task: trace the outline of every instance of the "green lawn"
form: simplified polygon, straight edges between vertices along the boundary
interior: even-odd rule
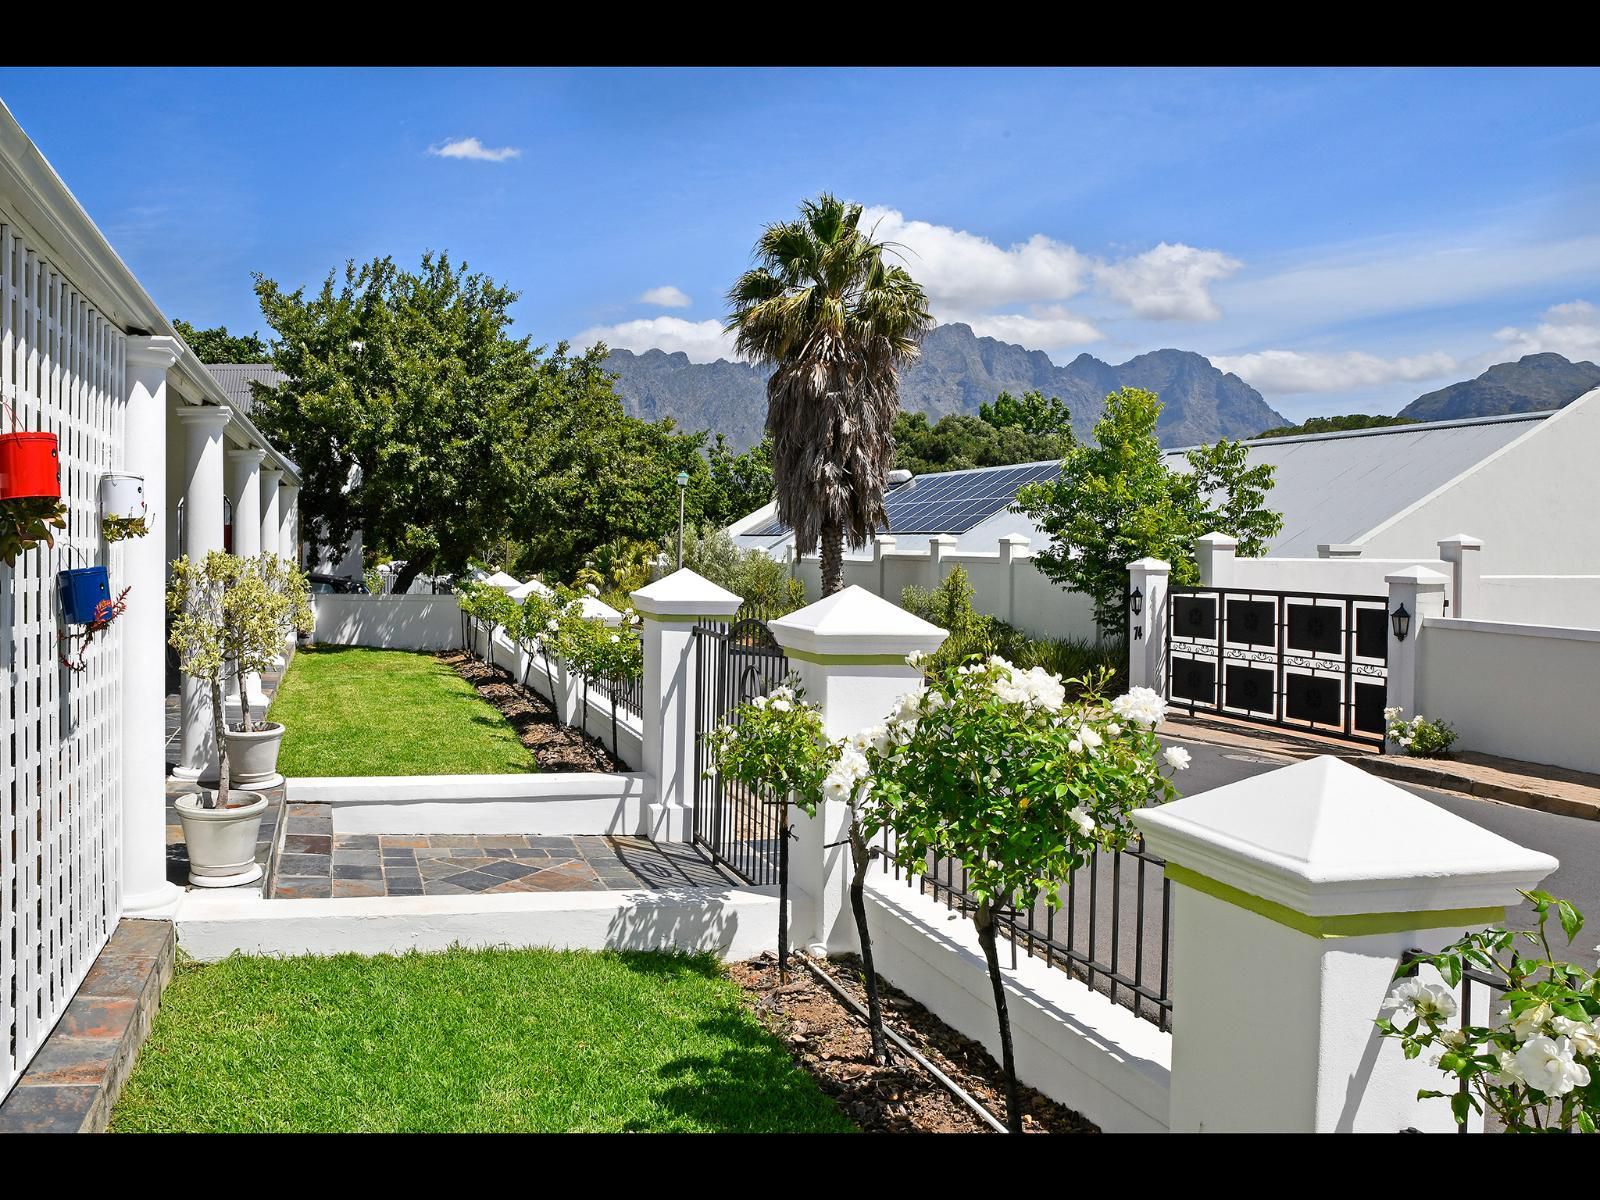
[[[278,768],[286,776],[493,774],[537,771],[536,760],[504,718],[452,669],[429,654],[342,647],[298,651],[272,703],[269,718],[287,727]]]
[[[457,951],[374,958],[233,958],[213,965],[180,964],[111,1121],[113,1131],[850,1131],[854,1127],[741,1005],[740,990],[709,956],[532,950]]]

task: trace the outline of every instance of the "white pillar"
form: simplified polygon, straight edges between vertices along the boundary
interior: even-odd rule
[[[874,536],[873,555],[877,568],[877,592],[880,597],[886,596],[887,586],[887,558],[896,552],[897,540],[893,535],[882,534]]]
[[[1471,535],[1459,534],[1451,538],[1440,540],[1438,544],[1440,559],[1452,565],[1451,603],[1446,614],[1457,619],[1477,614],[1476,604],[1479,598],[1479,581],[1481,574],[1481,560],[1482,540]]]
[[[723,622],[732,620],[743,600],[684,567],[630,594],[633,605],[643,619],[643,771],[654,780],[655,797],[646,804],[646,822],[641,834],[661,840],[687,840],[691,839],[696,765],[697,675],[693,629],[700,620]]]
[[[166,531],[162,523],[175,520],[175,510],[167,508],[167,371],[180,357],[179,341],[168,337],[130,337],[127,342],[125,384],[126,401],[125,471],[143,476],[152,529],[147,537],[123,541],[122,581],[135,601],[118,621],[122,640],[121,702],[122,710],[122,808],[120,866],[123,917],[169,918],[183,892],[166,878],[165,645]]]
[[[1018,625],[1016,610],[1016,578],[1018,567],[1029,561],[1030,539],[1025,535],[1012,533],[999,537],[999,564],[1006,574],[1007,609],[1004,620],[1013,625]]]
[[[1443,616],[1447,578],[1440,573],[1420,566],[1414,566],[1385,577],[1388,585],[1387,706],[1401,708],[1408,719],[1416,714],[1422,687],[1421,672],[1421,649],[1425,635],[1424,626],[1426,618]],[[1405,638],[1396,637],[1394,615],[1403,608],[1409,620]],[[1399,752],[1399,747],[1386,743],[1387,752]]]
[[[1147,557],[1129,564],[1129,598],[1127,603],[1130,686],[1144,686],[1165,694],[1165,653],[1167,596],[1171,565],[1163,560]]]
[[[303,569],[310,569],[302,560],[300,553],[300,540],[298,498],[300,488],[298,484],[285,482],[280,485],[280,503],[279,554]]]
[[[1322,756],[1133,815],[1150,851],[1167,860],[1166,876],[1173,883],[1171,1126],[1173,1132],[1382,1132],[1455,1130],[1448,1101],[1416,1099],[1419,1088],[1450,1091],[1449,1081],[1423,1057],[1407,1061],[1397,1041],[1381,1038],[1373,1024],[1407,950],[1436,951],[1465,932],[1504,921],[1505,909],[1558,865],[1555,859],[1512,843],[1336,758]]]
[[[281,468],[263,465],[258,471],[260,495],[258,504],[260,525],[259,544],[262,550],[269,550],[276,554],[281,552],[280,535],[281,516],[280,511],[280,499],[281,483],[284,473]]]
[[[224,549],[224,431],[232,413],[227,406],[201,406],[180,407],[175,415],[185,428],[184,553],[193,561],[203,560],[210,551]],[[208,685],[185,676],[182,689],[182,759],[173,776],[190,781],[214,776],[217,769],[217,750],[214,737]]]
[[[260,448],[230,449],[227,454],[228,478],[228,495],[233,507],[233,552],[240,557],[255,557],[264,549],[261,534],[261,466],[266,452]]]
[[[843,738],[883,722],[901,695],[923,687],[922,672],[905,661],[910,653],[935,651],[948,633],[858,586],[850,586],[814,604],[768,623],[769,631],[784,649],[799,678],[806,702],[819,705],[827,737]],[[829,953],[855,950],[855,929],[849,908],[848,885],[852,870],[848,846],[839,844],[848,832],[848,804],[824,801],[814,818],[794,813],[791,821],[796,836],[790,852],[790,883],[795,896],[793,935],[800,944],[821,944]]]
[[[1234,579],[1233,569],[1238,542],[1236,538],[1220,532],[1213,532],[1196,539],[1195,550],[1201,587],[1231,587]]]

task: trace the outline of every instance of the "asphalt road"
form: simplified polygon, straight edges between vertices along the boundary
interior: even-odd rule
[[[1596,943],[1600,941],[1600,821],[1554,815],[1497,802],[1404,784],[1397,785],[1500,836],[1555,856],[1562,864],[1542,885],[1549,893],[1571,900],[1591,921],[1572,943],[1570,959],[1592,968],[1596,963]],[[1191,795],[1283,766],[1283,762],[1236,748],[1172,739],[1167,743],[1181,745],[1192,754],[1192,767],[1176,776],[1182,793]],[[1526,905],[1507,913],[1510,928],[1532,928],[1532,909]],[[1562,954],[1559,927],[1551,921],[1557,935],[1552,945]]]

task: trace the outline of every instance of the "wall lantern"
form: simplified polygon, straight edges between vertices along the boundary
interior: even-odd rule
[[[1143,599],[1141,590],[1137,587],[1129,594],[1129,602],[1132,613],[1137,616],[1141,613],[1142,609]]]
[[[1390,614],[1394,635],[1397,641],[1404,641],[1408,634],[1411,620],[1411,616],[1402,603]]]

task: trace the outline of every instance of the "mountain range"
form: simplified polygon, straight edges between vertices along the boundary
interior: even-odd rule
[[[1421,396],[1399,412],[1400,416],[1422,421],[1437,421],[1559,408],[1600,385],[1600,366],[1588,361],[1572,362],[1559,354],[1546,352],[1524,356],[1515,362],[1493,365],[1475,379],[1459,382]]]
[[[901,373],[900,400],[903,410],[926,412],[933,421],[952,412],[976,415],[980,403],[992,402],[1002,390],[1018,396],[1033,389],[1061,398],[1070,408],[1075,433],[1086,438],[1102,410],[1104,395],[1126,385],[1158,392],[1164,404],[1157,432],[1163,446],[1189,446],[1223,437],[1242,438],[1287,423],[1256,391],[1233,374],[1224,374],[1198,353],[1168,349],[1146,353],[1115,366],[1083,353],[1066,366],[1056,365],[1046,353],[976,335],[965,323],[937,325],[924,339],[920,358]],[[725,433],[733,446],[742,450],[761,440],[766,414],[765,384],[771,370],[739,362],[692,363],[685,354],[652,349],[641,353],[613,349],[605,364],[617,377],[617,391],[629,413],[651,420],[672,416],[681,427]]]

